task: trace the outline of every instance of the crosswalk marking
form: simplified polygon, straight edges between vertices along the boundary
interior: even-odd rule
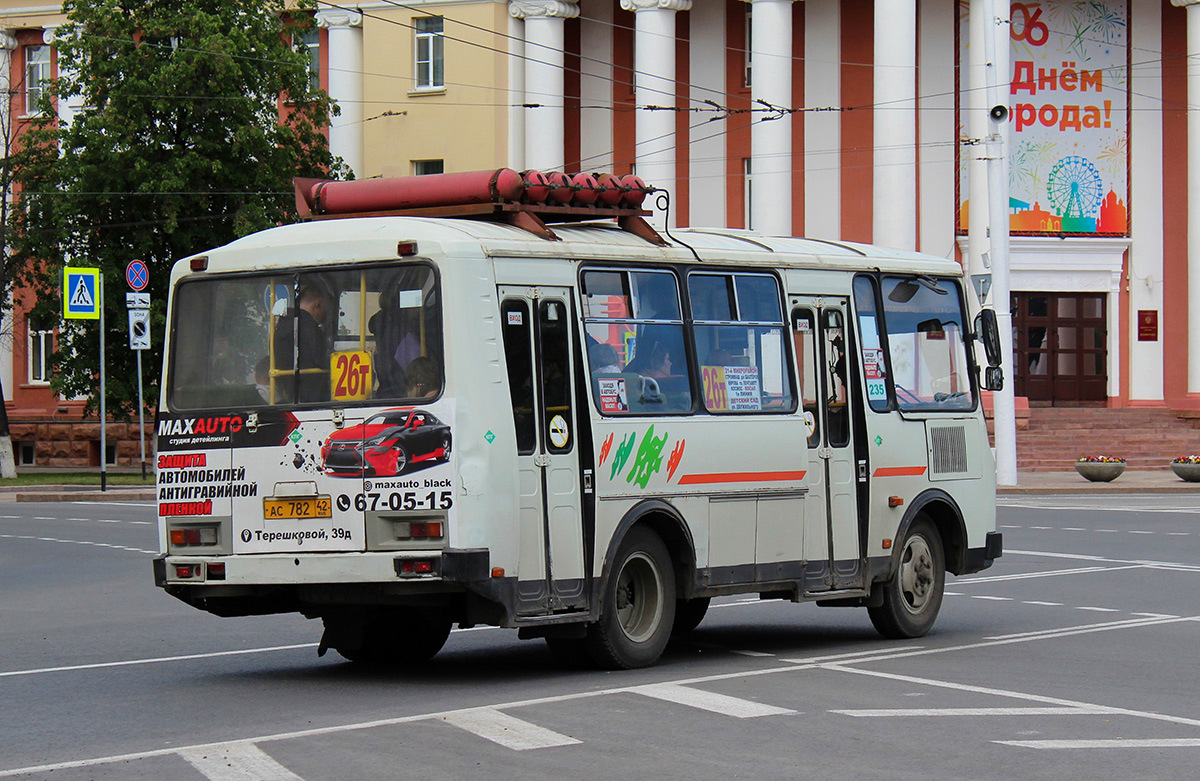
[[[793,714],[795,711],[689,687],[673,684],[653,684],[633,688],[629,691],[646,696],[737,718],[751,718],[764,716]]]
[[[993,741],[1005,745],[1036,749],[1084,749],[1093,748],[1097,749],[1114,748],[1189,748],[1200,747],[1200,738],[1178,738],[1174,739],[1103,739],[1081,740],[1035,740]]]
[[[1085,707],[1066,706],[1062,707],[1005,707],[902,709],[869,709],[835,710],[829,712],[859,718],[902,717],[922,716],[929,717],[1009,716],[1078,715],[1092,715],[1113,713],[1113,709],[1102,707]]]
[[[180,756],[211,781],[304,781],[301,777],[290,771],[252,743],[225,743],[200,749],[188,749],[179,752]]]
[[[445,722],[505,747],[519,751],[579,744],[579,740],[519,719],[505,713],[491,709],[483,709],[447,714],[444,718]]]

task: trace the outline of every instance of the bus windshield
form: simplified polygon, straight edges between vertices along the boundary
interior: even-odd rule
[[[964,339],[962,299],[958,285],[951,280],[922,277],[883,277],[882,296],[887,341],[897,405],[902,410],[967,410],[974,409],[975,403]]]
[[[402,401],[433,399],[441,393],[444,378],[438,280],[431,266],[416,264],[231,276],[204,275],[182,281],[176,291],[168,381],[168,401],[173,409],[201,409],[352,402],[374,399]]]

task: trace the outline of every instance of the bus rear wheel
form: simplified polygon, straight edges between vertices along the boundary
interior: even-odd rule
[[[896,570],[880,587],[884,589],[882,605],[867,608],[874,627],[884,636],[893,639],[921,637],[927,633],[936,619],[942,601],[945,579],[945,559],[941,538],[929,517],[921,513],[913,522],[903,541]]]
[[[673,565],[666,547],[657,534],[647,528],[637,527],[629,532],[620,544],[602,596],[599,621],[589,626],[585,642],[588,653],[596,664],[609,669],[630,669],[652,665],[659,659],[670,638],[676,606]]]
[[[440,651],[447,639],[452,626],[450,620],[423,611],[408,608],[374,610],[365,619],[360,632],[342,632],[329,644],[342,656],[352,662],[371,665],[412,664],[427,661]],[[325,624],[329,628],[329,618]]]

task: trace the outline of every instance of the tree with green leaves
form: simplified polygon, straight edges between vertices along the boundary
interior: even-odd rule
[[[62,266],[100,267],[105,289],[107,404],[114,416],[136,419],[137,381],[135,353],[128,348],[124,269],[133,258],[145,261],[150,271],[152,349],[143,358],[148,405],[156,406],[170,268],[176,260],[295,218],[291,179],[296,176],[338,177],[344,169],[331,155],[322,130],[337,107],[312,82],[301,33],[313,25],[311,0],[288,9],[281,0],[65,0],[68,22],[54,30],[59,75],[47,88],[40,119],[21,139],[25,158],[18,172],[20,210],[11,244],[29,285],[39,292],[36,313],[60,314]],[[93,321],[62,321],[52,368],[51,388],[64,396],[89,396],[88,410],[97,409],[98,337]],[[58,122],[50,100],[83,102],[68,124]]]

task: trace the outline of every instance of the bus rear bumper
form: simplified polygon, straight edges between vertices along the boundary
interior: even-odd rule
[[[982,571],[992,566],[994,560],[1001,557],[1003,553],[1003,547],[1002,532],[987,532],[985,541],[985,545],[980,548],[970,548],[966,549],[962,571],[958,574],[967,574]]]

